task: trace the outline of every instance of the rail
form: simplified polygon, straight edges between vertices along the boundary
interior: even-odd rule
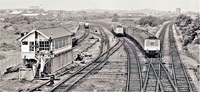
[[[193,89],[190,82],[187,72],[183,63],[181,59],[180,60],[180,55],[179,55],[177,47],[175,43],[176,43],[176,40],[175,40],[172,28],[172,24],[169,31],[169,36],[170,46],[172,50],[173,48],[173,52],[171,54],[172,62],[174,69],[173,67],[174,71],[173,69],[174,73],[175,78],[174,76],[175,79],[174,80],[177,86],[178,86],[177,80],[178,80],[176,76],[176,73],[177,69],[175,70],[175,63],[178,63],[176,65],[180,65],[185,78],[188,85],[188,88],[190,92],[193,92]],[[178,72],[181,73],[181,72],[182,71]],[[176,59],[178,60],[175,60]],[[179,90],[180,92],[180,89]]]
[[[90,63],[86,66],[81,69],[70,76],[63,81],[61,82],[57,85],[52,88],[50,92],[51,92],[55,91],[58,87],[64,83],[69,80],[76,75],[91,65],[94,66],[92,69],[90,66],[90,70],[86,73],[80,78],[77,80],[71,85],[70,85],[64,89],[64,92],[68,90],[75,84],[87,75],[97,67],[103,63],[108,57],[114,53],[117,49],[112,52],[102,60],[101,59],[100,63],[97,64],[97,63],[94,65],[91,64],[93,64],[99,59],[108,53],[112,50],[113,50],[113,48],[117,46],[119,43],[121,41],[117,41],[119,42],[117,43],[107,51],[101,55],[96,59]],[[122,44],[118,47],[118,48],[122,46]]]
[[[61,76],[69,72],[71,69],[67,69],[65,68],[66,67],[70,65],[67,65],[59,69],[59,70],[57,70],[55,75],[56,75],[56,78],[59,78]],[[47,81],[47,82],[45,82],[40,85],[27,90],[31,92],[37,90],[38,88],[41,88],[43,86],[47,85],[50,82],[50,80]],[[91,45],[82,51],[85,51],[91,47],[97,42],[97,40]],[[86,35],[86,31],[85,34],[83,36],[85,35],[85,37],[80,38],[83,39],[84,38],[85,39],[85,37],[87,37],[89,35],[89,31],[88,31],[88,35]],[[100,56],[102,52],[101,51],[98,57],[100,57]],[[77,48],[76,46],[72,49]],[[99,35],[98,36],[101,36],[102,34]],[[61,72],[58,72],[58,71],[61,71]],[[103,47],[103,46],[100,46]],[[63,72],[64,69],[64,72]],[[82,40],[83,41],[83,40]],[[102,49],[102,48],[101,49]]]
[[[136,60],[137,65],[138,69],[140,84],[140,90],[142,90],[143,81],[142,77],[142,73],[141,68],[140,61],[136,51],[136,49],[133,45],[132,47],[131,44],[127,41],[125,41],[128,45],[133,53]],[[130,62],[131,60],[130,59],[131,55],[130,57],[130,52],[128,51],[128,47],[125,45],[124,44],[125,50],[127,53],[127,67],[128,65],[127,69],[128,77],[127,75],[126,87],[125,91],[128,92],[129,92],[130,86],[129,88],[130,80],[130,69],[131,69],[130,65],[131,67]]]
[[[175,92],[178,92],[177,86],[172,79],[166,68],[162,63],[162,58],[163,46],[164,36],[166,32],[167,27],[171,27],[169,26],[173,23],[170,22],[166,24],[163,28],[159,36],[159,38],[161,41],[161,45],[160,58],[160,62],[159,67],[160,65],[159,69],[159,73],[161,73],[160,69],[161,70],[162,67],[164,71],[167,76],[168,80],[169,80],[171,85],[172,85],[172,89],[173,88]],[[159,74],[159,77],[162,77],[160,75],[162,74]]]

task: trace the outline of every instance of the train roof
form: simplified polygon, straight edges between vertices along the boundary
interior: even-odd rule
[[[135,27],[130,26],[127,28],[131,28],[131,30],[132,30],[138,34],[143,38],[146,39],[158,39],[153,35],[149,33],[149,32]]]

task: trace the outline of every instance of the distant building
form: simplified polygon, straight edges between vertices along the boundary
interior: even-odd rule
[[[176,13],[179,14],[181,13],[181,8],[176,8]]]
[[[29,6],[29,9],[34,10],[39,10],[40,8],[40,6]]]
[[[23,12],[24,11],[19,11],[15,10],[9,13],[9,14],[13,15],[17,15]]]
[[[147,16],[147,14],[141,13],[131,13],[127,12],[127,13],[120,14],[120,16],[131,17],[138,17]]]

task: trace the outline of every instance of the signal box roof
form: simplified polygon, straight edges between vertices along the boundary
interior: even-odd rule
[[[57,38],[66,36],[73,35],[71,34],[73,33],[68,30],[62,27],[58,27],[56,28],[52,28],[42,29],[38,29],[38,31],[39,31],[48,37],[51,37],[51,33],[52,34],[52,38]]]
[[[33,30],[31,31],[26,35],[20,38],[19,41],[21,41],[27,37],[31,34],[35,32],[37,32],[42,35],[48,39],[50,39],[48,38],[52,36],[52,39],[58,38],[66,36],[72,36],[73,34],[73,33],[66,29],[62,27],[56,27],[54,28],[48,28]]]

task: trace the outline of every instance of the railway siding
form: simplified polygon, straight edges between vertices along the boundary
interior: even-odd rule
[[[92,72],[92,74],[88,76],[89,77],[83,79],[82,83],[80,85],[76,85],[79,86],[72,90],[75,91],[123,91],[125,86],[126,80],[126,73],[125,69],[126,63],[125,61],[126,57],[125,50],[124,52],[123,47],[122,47],[112,55],[110,56],[108,60],[107,59],[105,65],[101,68],[97,68],[96,70]]]
[[[101,26],[107,35],[109,40],[110,46],[111,47],[116,43],[117,39],[118,38],[114,38],[114,35],[106,28],[102,26]]]
[[[158,39],[159,37],[160,36],[163,29],[164,29],[164,25],[165,26],[169,23],[171,22],[169,21],[165,22],[164,21],[162,28],[161,26],[160,31],[159,29],[155,35]]]

